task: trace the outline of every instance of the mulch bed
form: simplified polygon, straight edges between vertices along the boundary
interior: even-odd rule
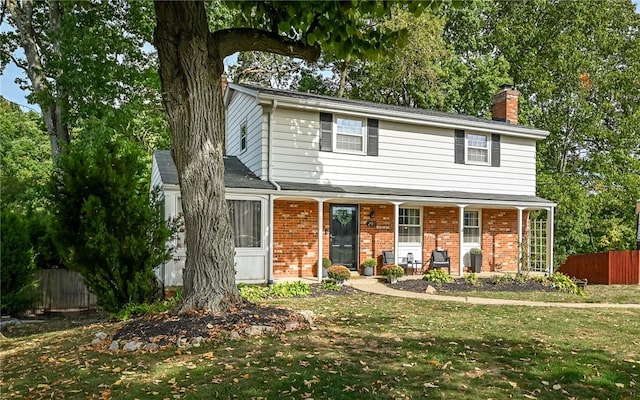
[[[524,282],[519,282],[514,280],[497,282],[490,278],[482,278],[477,281],[476,285],[472,285],[463,279],[457,279],[452,283],[447,283],[439,284],[421,279],[404,280],[392,285],[386,283],[387,286],[394,289],[420,293],[424,293],[426,289],[429,285],[433,286],[439,292],[476,292],[480,291],[495,292],[535,292],[537,291],[550,292],[558,291],[553,287],[547,286],[540,282],[532,280],[528,280]]]
[[[113,340],[136,340],[144,342],[151,342],[163,346],[173,343],[179,338],[191,338],[200,336],[207,340],[225,335],[231,332],[242,332],[252,326],[268,326],[273,328],[275,332],[282,332],[287,330],[287,323],[297,322],[298,329],[307,329],[310,325],[299,312],[274,306],[262,305],[246,302],[242,305],[234,308],[225,314],[212,314],[203,312],[154,314],[136,318],[126,322],[113,336]],[[320,284],[313,284],[311,288],[311,293],[308,297],[341,296],[353,294],[358,291],[350,287],[343,286],[337,291],[323,289]]]

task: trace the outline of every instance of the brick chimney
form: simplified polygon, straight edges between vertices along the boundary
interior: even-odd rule
[[[518,123],[518,102],[519,92],[514,89],[512,85],[506,84],[500,87],[501,90],[492,98],[492,120],[507,122],[510,124],[517,125]]]

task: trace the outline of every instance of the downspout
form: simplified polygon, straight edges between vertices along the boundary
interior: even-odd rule
[[[268,182],[274,186],[278,192],[282,188],[273,180],[272,173],[272,137],[273,123],[276,107],[277,109],[277,100],[272,100],[272,106],[269,113],[268,130],[267,134],[268,138],[267,167],[267,176]],[[274,204],[274,195],[269,193],[269,242],[268,263],[267,280],[268,284],[274,284],[273,275],[273,250],[274,242],[273,238],[274,226],[273,210]]]

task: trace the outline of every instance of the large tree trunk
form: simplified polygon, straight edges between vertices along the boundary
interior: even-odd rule
[[[209,34],[203,2],[155,2],[157,24],[155,32],[155,40],[158,51],[164,104],[172,133],[173,157],[177,168],[185,217],[187,248],[187,257],[183,280],[184,284],[182,310],[226,311],[230,306],[241,301],[235,282],[234,247],[224,187],[223,142],[225,131],[225,112],[221,87],[221,76],[223,72],[223,60],[214,43],[208,43]]]

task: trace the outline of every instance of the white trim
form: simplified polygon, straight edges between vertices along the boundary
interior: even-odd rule
[[[459,276],[463,276],[464,270],[464,216],[465,208],[468,206],[464,204],[458,204],[459,210],[459,241],[458,245],[459,251]]]
[[[523,216],[522,212],[524,207],[517,207],[517,223],[518,245],[518,256],[517,263],[518,273],[522,273],[522,253],[524,244],[523,241]]]
[[[465,131],[465,164],[472,165],[490,166],[492,161],[491,158],[492,149],[492,145],[491,134],[487,133],[477,133],[472,131],[470,132]],[[474,160],[469,160],[469,149],[482,150],[487,152],[487,160],[486,162]],[[469,146],[469,135],[484,136],[487,140],[487,147]]]
[[[333,147],[332,152],[359,155],[366,155],[367,151],[367,131],[366,118],[343,115],[338,114],[334,114],[332,124],[332,141]],[[338,148],[338,134],[346,136],[360,137],[362,140],[362,148],[358,151]],[[338,119],[361,122],[360,135],[344,132],[338,132]]]
[[[461,243],[467,247],[477,247],[482,248],[482,209],[477,208],[470,206],[464,210],[464,213],[478,212],[478,224],[477,226],[479,234],[479,242],[466,242],[462,241]],[[463,229],[467,227],[472,228],[477,228],[474,226],[468,226],[464,224],[464,214],[463,217]]]
[[[318,244],[318,253],[317,270],[318,282],[321,283],[323,278],[322,277],[323,253],[323,238],[324,234],[323,223],[324,225],[323,218],[323,212],[324,200],[318,199]]]

